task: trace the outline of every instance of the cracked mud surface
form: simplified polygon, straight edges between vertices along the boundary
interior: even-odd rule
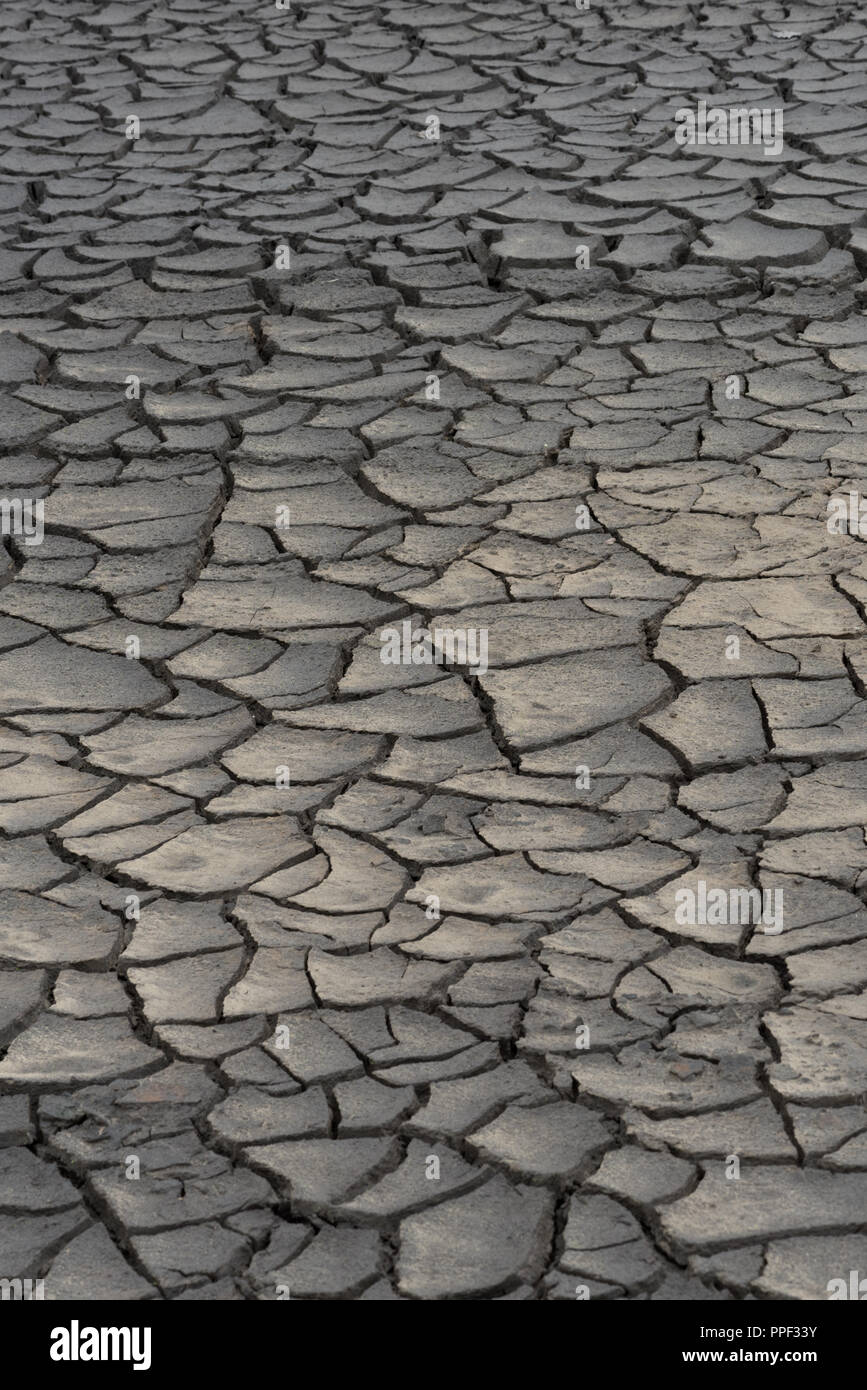
[[[860,492],[866,471],[867,22],[851,5],[471,4],[48,3],[5,10],[0,115],[3,496],[45,500],[44,542],[7,535],[0,603],[0,1276],[44,1276],[47,1299],[575,1299],[821,1299],[830,1279],[867,1268],[867,1009],[867,563],[861,535],[828,531],[828,498]],[[784,109],[784,149],[677,147],[673,113],[700,100]],[[488,632],[487,666],[382,663],[382,629],[419,625]],[[677,919],[677,894],[702,884],[783,894],[783,928]]]

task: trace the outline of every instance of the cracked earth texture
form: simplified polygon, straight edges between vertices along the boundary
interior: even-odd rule
[[[829,1279],[867,1270],[867,1049],[864,1029],[867,970],[867,562],[859,533],[828,531],[827,501],[865,486],[867,392],[867,20],[850,4],[440,3],[40,3],[5,8],[0,126],[4,497],[45,501],[43,544],[9,530],[0,595],[0,1186],[0,1276],[44,1276],[46,1299],[568,1299],[825,1299]],[[784,109],[784,148],[678,146],[674,112],[702,101]],[[382,630],[404,621],[488,633],[487,663],[383,664]],[[678,920],[675,894],[700,884],[783,892],[783,929]]]

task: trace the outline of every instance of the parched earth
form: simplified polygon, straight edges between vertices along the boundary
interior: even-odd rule
[[[44,1277],[47,1299],[826,1299],[829,1281],[867,1270],[867,843],[867,560],[857,514],[867,466],[867,17],[851,4],[520,3],[516,0],[104,3],[14,0],[3,12],[0,174],[3,579],[0,600],[0,1277]],[[701,104],[783,115],[781,142],[678,143],[678,114]]]

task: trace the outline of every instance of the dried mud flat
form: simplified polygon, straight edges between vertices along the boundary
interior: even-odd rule
[[[3,577],[0,597],[0,1277],[43,1278],[47,1299],[814,1300],[867,1264],[866,982],[867,978],[867,563],[859,521],[867,403],[867,22],[853,5],[472,3],[31,3],[4,11],[0,89],[0,195]],[[699,105],[765,111],[764,142],[680,143],[675,132]]]

